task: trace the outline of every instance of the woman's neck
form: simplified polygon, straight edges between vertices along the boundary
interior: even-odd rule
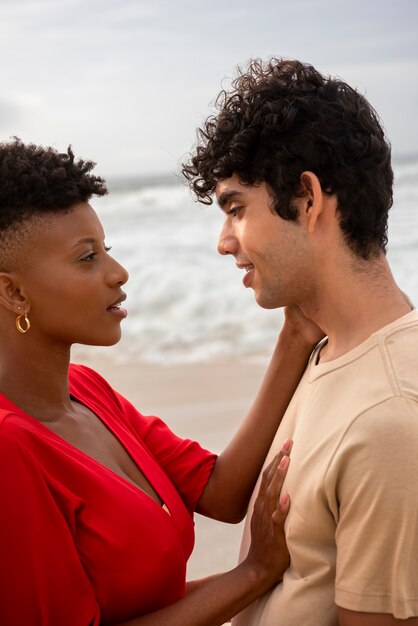
[[[15,345],[10,346],[6,340],[3,345],[0,360],[0,391],[22,410],[41,421],[48,421],[64,411],[68,410],[71,405],[69,394],[68,372],[70,359],[70,350],[43,350],[35,349],[29,337],[19,337],[19,342],[11,342]]]

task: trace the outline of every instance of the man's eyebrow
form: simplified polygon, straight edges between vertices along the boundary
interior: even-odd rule
[[[230,190],[224,192],[220,194],[219,198],[217,198],[217,202],[221,209],[223,209],[226,205],[229,202],[238,195],[240,195],[242,192],[238,190]]]

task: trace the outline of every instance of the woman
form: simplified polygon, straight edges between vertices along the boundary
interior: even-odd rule
[[[88,201],[92,196],[107,193],[103,179],[91,174],[92,162],[75,161],[70,149],[63,155],[50,148],[27,145],[17,140],[0,145],[0,491],[1,495],[0,532],[2,567],[0,591],[0,623],[4,626],[19,624],[50,626],[82,626],[105,624],[140,626],[163,624],[197,626],[221,624],[279,581],[288,562],[283,527],[290,501],[285,493],[279,498],[292,442],[285,442],[280,456],[263,476],[263,487],[253,515],[254,540],[246,560],[230,572],[185,587],[185,567],[193,545],[193,511],[233,524],[243,518],[256,480],[282,414],[292,394],[312,348],[320,335],[296,310],[288,315],[259,395],[237,435],[218,459],[194,442],[179,439],[157,418],[143,416],[95,372],[83,366],[70,365],[71,344],[114,345],[121,337],[120,325],[127,313],[122,306],[127,273],[107,252],[102,225]]]

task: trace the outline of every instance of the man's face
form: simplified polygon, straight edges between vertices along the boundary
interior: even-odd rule
[[[257,303],[264,308],[275,308],[293,304],[300,304],[313,284],[310,280],[311,270],[309,242],[304,230],[298,222],[285,220],[272,211],[273,202],[266,183],[261,183],[255,186],[242,184],[237,176],[233,174],[231,178],[220,181],[216,188],[217,200],[225,214],[225,220],[219,237],[218,250],[220,254],[229,254],[234,255],[237,267],[246,271],[243,281],[244,286],[253,289]]]

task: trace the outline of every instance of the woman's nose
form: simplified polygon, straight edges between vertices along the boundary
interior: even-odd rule
[[[129,275],[128,271],[118,262],[114,259],[112,259],[114,264],[111,271],[113,279],[113,282],[119,285],[123,285],[128,281]]]

